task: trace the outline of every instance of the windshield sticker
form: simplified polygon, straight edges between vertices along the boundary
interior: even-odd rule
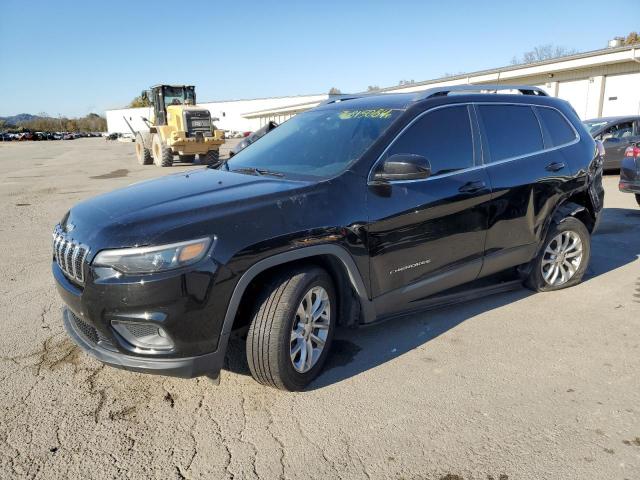
[[[392,109],[369,109],[365,110],[345,110],[339,113],[339,118],[345,120],[345,119],[368,118],[379,118],[383,119],[390,118],[392,114]]]

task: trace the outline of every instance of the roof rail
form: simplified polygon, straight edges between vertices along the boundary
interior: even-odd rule
[[[523,95],[549,96],[546,92],[539,87],[522,85],[503,85],[480,84],[476,85],[461,85],[437,87],[431,88],[418,93],[415,100],[421,100],[441,96],[446,96],[452,93],[497,93],[506,90],[517,90]]]
[[[342,94],[330,95],[328,99],[322,101],[317,105],[320,106],[325,105],[342,102],[342,101],[351,100],[363,97],[369,95],[365,93],[366,94]]]

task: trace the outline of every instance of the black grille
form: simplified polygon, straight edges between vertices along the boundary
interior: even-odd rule
[[[66,234],[59,225],[54,229],[53,236],[53,252],[56,262],[66,276],[80,284],[84,284],[84,264],[90,248],[75,241]]]
[[[102,333],[70,311],[69,310],[69,314],[77,329],[83,336],[94,344],[98,344],[106,348],[110,349],[114,349],[114,346],[111,340],[103,335]]]
[[[184,113],[185,123],[189,136],[194,136],[198,133],[201,133],[206,136],[211,135],[211,117],[209,111],[205,110],[185,110]]]

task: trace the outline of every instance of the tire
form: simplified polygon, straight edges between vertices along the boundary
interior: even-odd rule
[[[532,262],[531,270],[525,281],[525,285],[535,291],[553,291],[572,286],[580,283],[589,263],[590,255],[590,244],[591,236],[585,225],[579,220],[573,217],[567,217],[557,224],[551,224],[542,248],[538,255]],[[559,263],[555,263],[558,258],[557,251],[562,254]],[[557,272],[552,272],[555,267]],[[566,240],[566,246],[562,247]]]
[[[199,157],[200,163],[205,164],[211,166],[216,166],[220,163],[219,156],[219,150],[211,150],[204,154],[200,154]]]
[[[173,162],[173,154],[171,150],[165,145],[163,143],[159,135],[154,133],[152,141],[152,152],[154,163],[158,166],[164,167],[168,167],[172,166]]]
[[[636,201],[640,207],[640,194],[635,194],[635,197]]]
[[[262,384],[289,391],[300,391],[320,373],[330,349],[337,321],[337,301],[332,280],[323,269],[315,267],[293,269],[283,272],[272,279],[258,298],[257,306],[252,318],[246,342],[246,355],[250,371],[255,380]],[[305,319],[300,316],[306,312],[305,304],[309,306],[318,299],[326,298],[327,303],[321,303],[322,313],[315,324],[305,323]],[[312,346],[312,355],[303,357],[303,350],[308,351],[308,345]],[[320,346],[316,339],[325,341],[323,347],[316,351]],[[322,328],[314,329],[312,325],[322,325]],[[292,351],[296,352],[292,359]]]
[[[153,163],[153,159],[151,155],[151,151],[145,146],[143,138],[141,134],[137,132],[135,140],[135,147],[137,160],[140,165],[148,165]]]
[[[189,154],[185,155],[179,155],[178,157],[180,162],[189,163],[193,163],[195,160],[195,154]]]

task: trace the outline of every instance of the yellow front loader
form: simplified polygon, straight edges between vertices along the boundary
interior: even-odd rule
[[[142,118],[149,127],[149,132],[136,132],[136,155],[139,163],[144,165],[154,163],[158,166],[167,167],[173,165],[174,155],[178,155],[180,162],[193,162],[197,154],[201,163],[215,165],[219,163],[219,148],[224,142],[224,132],[215,129],[209,110],[196,106],[195,87],[184,85],[155,85],[150,90],[142,92],[142,98],[150,101],[153,107],[153,115],[151,119]]]

